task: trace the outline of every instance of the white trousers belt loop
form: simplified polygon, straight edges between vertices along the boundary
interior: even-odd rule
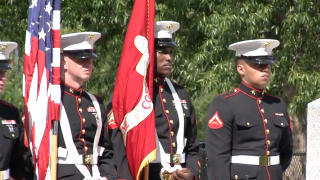
[[[275,156],[254,156],[242,155],[238,155],[236,156],[232,156],[231,159],[231,163],[242,164],[250,165],[265,166],[269,166],[276,165],[280,164],[280,159],[279,155]]]
[[[0,179],[7,180],[10,178],[10,172],[8,168],[7,170],[1,171],[0,172]]]

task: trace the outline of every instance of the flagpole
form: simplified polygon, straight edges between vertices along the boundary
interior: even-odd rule
[[[149,180],[149,164],[144,167],[143,176],[143,180]]]
[[[52,138],[51,155],[51,170],[50,168],[51,176],[51,180],[56,180],[57,178],[57,160],[58,154],[57,150],[58,144],[58,125],[59,121],[53,121],[53,133]]]

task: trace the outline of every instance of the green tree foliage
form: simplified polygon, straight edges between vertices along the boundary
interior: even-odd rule
[[[171,78],[186,87],[193,101],[196,110],[200,139],[204,139],[205,124],[208,104],[218,94],[238,86],[240,80],[235,70],[234,52],[228,50],[229,45],[238,41],[260,38],[272,38],[280,40],[280,46],[274,51],[277,57],[277,63],[272,69],[273,77],[267,91],[284,99],[287,104],[292,117],[300,117],[301,122],[305,117],[307,103],[319,97],[320,79],[319,69],[320,51],[320,1],[308,0],[301,1],[287,0],[192,0],[185,1],[181,0],[167,1],[163,0],[156,0],[156,20],[172,20],[180,22],[181,27],[174,37],[179,46],[175,51],[174,66],[174,71]],[[96,43],[96,49],[101,58],[95,61],[94,74],[90,82],[85,85],[86,89],[100,95],[107,101],[113,89],[116,72],[121,54],[124,39],[134,0],[102,0],[78,1],[64,0],[62,4],[62,33],[81,31],[97,31],[102,33],[102,38]],[[0,37],[19,42],[21,52],[23,48],[26,26],[28,5],[26,2],[16,1],[4,3],[0,2]],[[20,108],[21,104],[17,103],[21,97],[21,81],[14,77],[12,72],[6,91],[3,98],[18,104]],[[298,123],[298,118],[293,118],[294,125]],[[19,54],[23,56],[23,52]]]

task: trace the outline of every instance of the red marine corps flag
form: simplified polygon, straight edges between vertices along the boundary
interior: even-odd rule
[[[121,130],[126,148],[127,157],[132,175],[133,175],[134,179],[139,179],[143,168],[156,158],[156,146],[154,113],[152,99],[154,56],[154,32],[155,0],[135,0],[133,11],[130,20],[124,44],[119,67],[117,74],[114,91],[112,104],[115,119],[117,124]]]

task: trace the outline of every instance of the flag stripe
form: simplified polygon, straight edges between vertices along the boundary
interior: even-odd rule
[[[37,175],[39,180],[43,180],[47,177],[51,177],[48,171],[50,155],[51,133],[50,133],[52,121],[55,120],[59,120],[61,96],[60,87],[60,8],[61,0],[48,0],[36,1],[30,0],[28,19],[28,25],[26,34],[25,47],[24,70],[23,84],[25,111],[25,129],[27,137],[25,143],[31,148]]]

